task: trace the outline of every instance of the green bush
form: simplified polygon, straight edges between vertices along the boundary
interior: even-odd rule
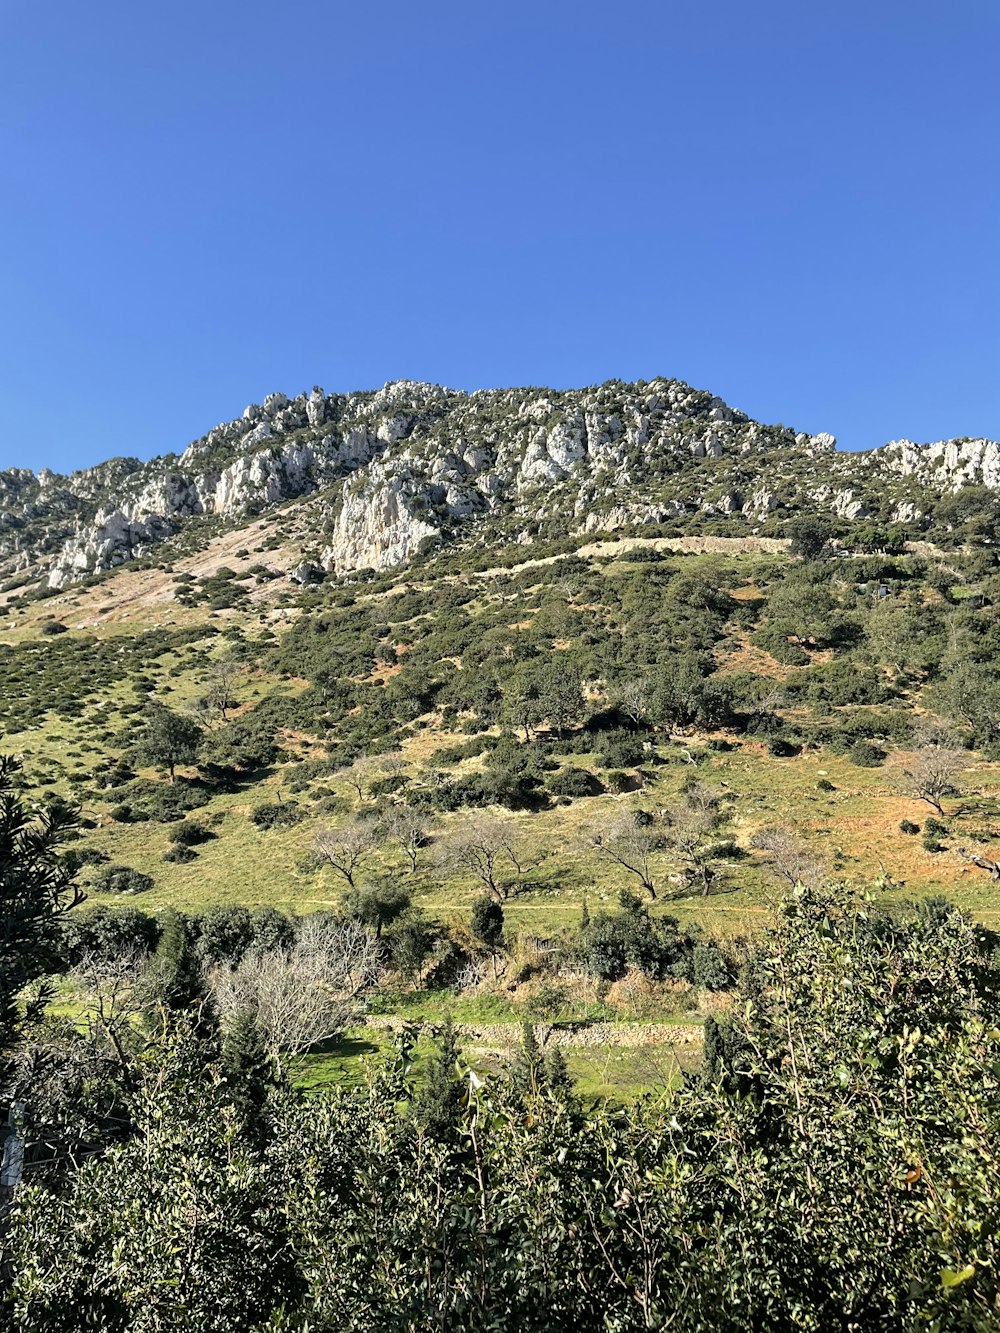
[[[585,797],[599,794],[605,789],[588,770],[576,768],[566,768],[549,776],[546,780],[546,786],[553,795],[571,797]]]
[[[255,826],[262,829],[270,829],[293,826],[305,818],[305,813],[294,800],[285,803],[259,806],[251,813],[250,818]]]
[[[94,891],[102,893],[136,895],[152,889],[155,882],[153,877],[128,866],[111,864],[103,867],[95,873],[91,881]]]
[[[880,766],[885,762],[886,754],[878,745],[866,740],[858,740],[853,743],[848,752],[849,761],[859,767],[871,768]]]

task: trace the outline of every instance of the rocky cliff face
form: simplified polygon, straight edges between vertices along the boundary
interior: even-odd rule
[[[936,497],[969,483],[1000,491],[1000,443],[988,440],[946,441],[924,446],[901,440],[865,454],[837,454],[831,435],[811,436],[754,421],[709,394],[674,380],[609,384],[573,391],[510,389],[462,393],[402,380],[370,394],[328,395],[317,387],[292,399],[276,392],[175,454],[147,463],[122,458],[68,477],[16,469],[0,474],[0,575],[41,573],[56,588],[142,555],[164,539],[215,521],[234,524],[289,500],[309,497],[322,565],[335,572],[405,563],[425,544],[443,540],[480,520],[508,515],[525,531],[597,531],[709,516],[754,531],[796,511],[818,510],[843,518],[919,524]]]

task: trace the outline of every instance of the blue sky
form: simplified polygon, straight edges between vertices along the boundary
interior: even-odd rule
[[[78,468],[117,454],[150,455],[176,449],[272,390],[352,390],[407,376],[464,388],[527,383],[567,387],[611,379],[677,375],[764,420],[835,433],[844,447],[870,447],[891,438],[1000,434],[1000,298],[997,62],[1000,10],[993,0],[950,3],[627,0],[384,3],[222,0],[151,5],[5,0],[0,211],[0,466]]]

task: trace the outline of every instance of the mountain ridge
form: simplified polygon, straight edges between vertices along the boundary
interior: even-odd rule
[[[293,398],[274,392],[230,421],[220,423],[181,451],[148,460],[116,458],[66,476],[14,467],[0,473],[0,578],[61,588],[141,557],[172,537],[196,544],[221,525],[237,526],[294,499],[311,503],[306,539],[319,569],[337,574],[404,565],[424,548],[492,527],[498,539],[657,528],[776,535],[790,516],[813,512],[835,524],[866,522],[902,525],[915,537],[932,526],[941,501],[968,486],[1000,491],[1000,443],[984,438],[918,444],[904,439],[858,453],[837,452],[835,437],[757,422],[709,392],[662,376],[650,381],[612,381],[582,389],[508,388],[467,392],[405,379],[355,394],[327,394],[318,386]]]

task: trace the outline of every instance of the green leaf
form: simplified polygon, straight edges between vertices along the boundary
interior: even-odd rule
[[[976,1270],[974,1265],[970,1264],[960,1270],[942,1269],[940,1275],[941,1286],[947,1289],[955,1287],[974,1276]]]

